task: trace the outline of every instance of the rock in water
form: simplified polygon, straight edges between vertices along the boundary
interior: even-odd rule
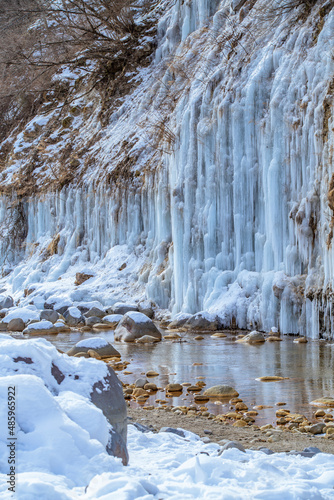
[[[153,337],[159,341],[160,341],[162,337],[160,332],[154,324],[153,321],[142,313],[133,311],[130,311],[125,314],[115,330],[115,340],[127,342],[134,342],[142,337],[146,335]]]
[[[29,324],[23,331],[24,334],[39,334],[54,333],[58,333],[58,329],[56,328],[54,324],[49,321],[45,320],[41,321]]]
[[[235,397],[239,396],[239,393],[233,388],[229,386],[225,385],[217,385],[210,388],[206,389],[203,395],[205,396],[214,397]]]
[[[255,331],[253,331],[246,335],[242,338],[237,340],[237,342],[242,343],[260,343],[265,342],[265,339],[262,333],[259,332],[254,330]]]
[[[65,354],[72,356],[82,352],[87,354],[89,350],[94,350],[102,358],[117,357],[121,357],[120,353],[115,349],[112,345],[102,338],[98,337],[92,337],[94,338],[85,339],[79,342]]]

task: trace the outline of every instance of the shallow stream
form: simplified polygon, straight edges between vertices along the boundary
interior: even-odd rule
[[[312,415],[317,408],[309,403],[313,400],[325,396],[334,396],[334,345],[321,341],[310,341],[305,344],[293,343],[293,337],[284,337],[283,342],[267,342],[256,345],[236,343],[235,332],[227,332],[227,338],[214,338],[209,334],[202,334],[203,340],[194,340],[196,334],[180,333],[183,341],[165,341],[154,344],[128,344],[114,341],[113,331],[98,332],[73,332],[69,334],[47,335],[43,336],[61,350],[66,351],[80,340],[94,336],[102,337],[112,343],[122,356],[122,360],[131,361],[126,370],[133,373],[127,375],[119,371],[118,376],[124,382],[131,383],[148,371],[155,370],[160,376],[148,379],[163,388],[169,383],[180,383],[189,382],[193,384],[202,379],[208,387],[219,384],[231,385],[239,392],[240,396],[250,409],[256,405],[267,405],[273,408],[260,410],[256,422],[260,424],[266,422],[275,423],[276,402],[284,402],[289,410],[303,414],[312,420]],[[166,399],[169,404],[182,406],[193,402],[193,396],[184,390],[181,396]],[[211,402],[204,405],[214,414],[226,412],[229,406]],[[262,382],[255,379],[269,375],[288,377],[288,379],[277,382]],[[165,399],[165,393],[159,391],[147,401],[146,405],[153,405],[156,399]]]

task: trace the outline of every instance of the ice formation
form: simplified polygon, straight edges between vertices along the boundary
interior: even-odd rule
[[[329,193],[332,188],[334,135],[333,130],[333,47],[334,11],[330,1],[315,7],[306,19],[295,10],[264,19],[261,14],[268,6],[264,0],[253,2],[193,0],[186,2],[178,1],[166,9],[158,24],[158,44],[151,66],[141,71],[141,82],[112,115],[109,123],[94,146],[97,162],[82,174],[82,184],[65,186],[61,191],[35,195],[23,202],[26,225],[24,252],[9,253],[8,241],[3,240],[1,251],[2,262],[15,268],[5,279],[17,298],[22,297],[23,289],[34,284],[43,292],[43,283],[55,282],[73,267],[121,266],[122,261],[114,262],[111,256],[125,248],[131,262],[127,285],[129,297],[142,298],[144,293],[160,307],[170,309],[174,315],[180,312],[194,313],[202,310],[218,315],[222,324],[264,330],[276,327],[283,333],[297,333],[313,337],[333,337],[334,328],[331,304],[333,275],[332,210]],[[126,140],[137,154],[132,178],[107,177],[117,165],[117,155]],[[2,178],[2,183],[9,185],[24,163],[23,149],[38,145],[39,137],[27,145],[21,133],[13,146],[16,152]],[[73,122],[84,142],[99,128],[95,111],[89,120],[78,117]],[[2,196],[0,216],[5,221],[13,199]],[[105,301],[101,295],[88,293],[80,299]],[[53,255],[43,253],[53,241],[57,247]],[[44,173],[36,171],[36,179],[42,186]],[[52,146],[45,153],[52,157]]]

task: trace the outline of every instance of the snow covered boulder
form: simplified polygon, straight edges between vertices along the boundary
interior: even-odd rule
[[[138,311],[144,314],[150,318],[151,320],[154,316],[154,311],[152,305],[149,301],[145,301],[138,304]]]
[[[14,305],[14,301],[12,297],[8,295],[7,296],[3,295],[0,295],[0,311],[1,309],[12,308]]]
[[[84,318],[81,313],[79,309],[76,307],[69,307],[64,313],[63,315],[67,324],[70,326],[75,326],[81,323],[84,323]]]
[[[39,321],[40,319],[40,314],[38,310],[33,306],[26,306],[28,307],[18,308],[14,308],[10,310],[2,321],[3,323],[7,323],[8,324],[12,319],[16,319],[20,318],[26,325],[28,322],[35,321]]]
[[[73,303],[68,299],[55,296],[52,296],[48,298],[44,304],[44,309],[52,309],[63,315],[68,308],[73,306]]]
[[[174,320],[168,325],[168,329],[175,329],[183,327],[186,322],[192,317],[192,315],[188,313],[179,313],[179,314],[175,316]]]
[[[92,326],[99,323],[101,320],[102,319],[96,316],[90,316],[92,317],[85,318],[85,325],[88,326]]]
[[[194,330],[208,330],[213,331],[218,329],[218,324],[217,317],[208,313],[204,311],[196,314],[190,317],[184,324],[187,329]]]
[[[113,305],[111,309],[110,307],[107,311],[108,315],[110,313],[123,315],[129,312],[134,311],[138,311],[138,308],[136,304],[127,304],[118,302]]]
[[[237,342],[242,343],[261,343],[265,342],[265,339],[262,333],[254,330],[255,331],[253,331],[246,335],[242,338],[237,340]]]
[[[60,316],[60,315],[58,312],[51,309],[44,309],[46,310],[42,310],[40,314],[40,319],[49,321],[53,323],[56,323]]]
[[[94,470],[99,463],[99,471],[110,472],[114,463],[108,454],[122,458],[124,465],[129,460],[126,447],[127,433],[127,408],[123,396],[122,387],[113,370],[104,363],[93,359],[71,358],[64,354],[60,354],[57,349],[44,339],[17,340],[0,334],[0,401],[8,396],[8,386],[15,386],[19,394],[20,403],[17,407],[16,418],[20,459],[20,472],[32,471],[32,465],[40,474],[47,473],[65,476],[75,483],[79,474],[83,479],[83,484],[87,484],[87,470],[90,463]],[[0,435],[0,446],[4,447],[2,440]],[[8,437],[3,433],[6,443]],[[44,493],[36,496],[45,497]]]
[[[93,307],[90,309],[85,313],[84,314],[85,318],[94,317],[103,318],[105,315],[106,314],[104,310],[97,307]]]
[[[162,337],[160,332],[154,324],[153,321],[142,313],[133,311],[130,311],[124,315],[122,319],[118,325],[115,331],[115,340],[127,342],[134,342],[138,339],[146,335],[153,337],[160,341]]]
[[[67,355],[73,356],[79,352],[83,352],[87,353],[89,350],[93,350],[97,352],[102,358],[117,357],[121,357],[120,353],[109,343],[105,340],[99,337],[92,337],[94,338],[85,339],[79,342],[67,352]]]
[[[30,324],[23,330],[23,334],[38,334],[59,333],[58,329],[55,326],[52,322],[44,320],[36,322]]]
[[[124,315],[116,314],[112,314],[103,317],[102,322],[106,324],[111,328],[116,328],[120,321],[122,320],[123,316]]]

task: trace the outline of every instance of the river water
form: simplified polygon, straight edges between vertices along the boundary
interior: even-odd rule
[[[306,344],[293,343],[293,337],[284,337],[283,342],[267,342],[256,345],[236,343],[235,332],[227,332],[227,338],[214,338],[209,334],[202,334],[204,339],[198,342],[194,339],[196,335],[181,332],[182,342],[165,341],[154,344],[138,344],[114,342],[113,331],[97,332],[73,332],[69,334],[47,335],[42,336],[64,352],[84,338],[99,336],[111,342],[122,355],[122,360],[131,361],[126,370],[133,373],[127,375],[122,372],[116,372],[123,382],[132,383],[140,376],[150,370],[155,370],[160,376],[149,380],[164,388],[169,383],[179,383],[188,382],[193,384],[202,379],[208,387],[219,384],[231,385],[239,392],[240,396],[250,409],[256,405],[273,406],[259,411],[256,422],[260,424],[267,422],[273,423],[275,419],[276,403],[285,401],[286,407],[293,412],[302,413],[312,420],[312,415],[317,408],[309,403],[313,400],[325,396],[334,396],[334,345],[320,341],[310,341]],[[181,396],[167,399],[168,404],[183,405],[193,402],[193,396],[184,390]],[[229,407],[227,403],[223,405],[210,402],[205,405],[214,414],[226,412]],[[255,379],[269,375],[277,375],[289,378],[278,382],[262,382]],[[154,404],[155,399],[165,399],[164,392],[158,392],[155,396],[151,396],[146,404]]]

